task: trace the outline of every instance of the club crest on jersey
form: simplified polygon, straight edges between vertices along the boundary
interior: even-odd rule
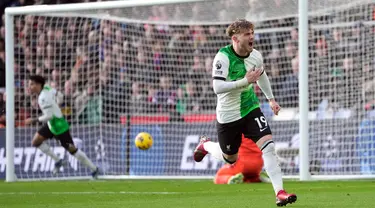
[[[220,61],[221,60],[218,60],[215,65],[215,66],[217,70],[220,69],[221,69],[222,65]]]

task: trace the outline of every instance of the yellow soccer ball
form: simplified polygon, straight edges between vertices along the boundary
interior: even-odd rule
[[[153,143],[153,139],[151,135],[149,133],[145,132],[142,132],[138,134],[135,139],[135,143],[136,147],[142,150],[146,150],[150,148],[151,147]]]

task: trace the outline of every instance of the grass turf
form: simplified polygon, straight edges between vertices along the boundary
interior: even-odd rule
[[[93,181],[20,182],[12,183],[0,182],[0,207],[9,208],[67,208],[80,208],[84,207],[93,208],[112,208],[116,207],[137,208],[238,208],[261,208],[276,207],[274,194],[270,184],[213,185],[212,181],[204,180],[200,181],[196,180],[124,180],[104,181]],[[375,207],[374,195],[375,181],[362,181],[334,182],[286,182],[285,188],[291,192],[295,192],[298,197],[297,202],[286,207],[348,208],[350,207],[367,208]]]

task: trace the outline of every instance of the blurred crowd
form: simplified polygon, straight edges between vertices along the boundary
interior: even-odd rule
[[[217,99],[211,87],[211,79],[212,61],[218,49],[230,43],[230,39],[224,35],[227,24],[189,24],[149,23],[153,21],[162,21],[178,14],[178,8],[174,15],[163,6],[154,7],[136,13],[147,17],[144,22],[120,21],[93,18],[54,16],[16,16],[15,21],[15,101],[17,125],[22,126],[25,118],[39,115],[36,97],[30,95],[27,89],[27,76],[34,73],[44,75],[48,80],[48,84],[63,94],[63,98],[59,102],[65,115],[71,123],[87,124],[100,122],[111,123],[120,123],[119,116],[156,113],[169,114],[172,121],[183,121],[182,115],[214,113]],[[375,15],[375,4],[368,4],[331,14],[310,17],[309,40],[309,86],[310,110],[318,111],[320,117],[324,118],[327,111],[331,110],[335,112],[338,119],[349,111],[351,115],[374,109],[375,103],[374,59],[375,31],[374,25]],[[274,93],[281,106],[285,108],[298,108],[298,76],[299,70],[297,17],[290,17],[282,19],[256,22],[256,48],[263,54],[266,70],[270,79]],[[0,88],[5,86],[4,17],[3,15],[0,33]],[[18,6],[34,4],[63,3],[74,1],[45,1],[41,0],[27,1],[5,1],[3,6]],[[3,89],[1,92],[0,109],[4,109],[6,97]],[[233,19],[233,14],[220,12],[221,19]],[[266,103],[260,90],[256,86],[256,91],[261,99],[262,103]],[[249,5],[254,4],[255,0],[249,0]],[[0,116],[0,125],[5,125]]]

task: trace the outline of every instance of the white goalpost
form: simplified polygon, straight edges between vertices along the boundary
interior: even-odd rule
[[[309,154],[302,154],[309,152],[309,132],[308,134],[309,126],[309,120],[308,116],[309,108],[309,101],[308,97],[309,93],[308,86],[308,47],[308,36],[305,34],[308,34],[308,0],[300,0],[298,9],[299,13],[298,24],[298,38],[299,72],[298,76],[299,82],[299,110],[300,114],[299,123],[300,144],[299,149],[301,161],[299,164],[300,170],[300,180],[303,181],[311,180],[309,169]]]
[[[279,117],[272,114],[263,95],[257,87],[255,91],[260,99],[262,110],[270,123],[284,177],[303,181],[375,178],[375,58],[375,21],[374,0],[318,0],[311,2],[304,0],[277,1],[271,0],[219,0],[215,1],[193,0],[150,0],[134,1],[130,0],[58,5],[45,5],[10,8],[5,9],[6,73],[6,143],[0,141],[0,157],[5,159],[0,161],[0,177],[5,176],[5,181],[28,180],[68,180],[88,178],[90,171],[80,164],[53,140],[49,141],[55,153],[68,162],[56,176],[52,175],[53,161],[31,146],[32,136],[41,124],[26,126],[23,122],[26,118],[40,114],[35,98],[27,92],[27,77],[31,74],[41,74],[48,80],[47,84],[63,94],[63,98],[59,102],[64,115],[71,125],[71,131],[75,144],[85,152],[102,170],[101,179],[211,179],[222,164],[209,156],[200,163],[193,162],[192,154],[200,135],[207,135],[216,141],[215,114],[216,98],[211,86],[211,70],[213,57],[218,49],[230,43],[229,38],[225,37],[225,30],[229,23],[238,18],[245,18],[255,23],[255,46],[262,54],[275,96],[282,108]],[[154,145],[147,151],[138,150],[133,143],[134,136],[143,131],[149,132],[154,138]]]
[[[6,132],[6,159],[7,157],[6,164],[6,181],[10,182],[15,181],[16,175],[15,177],[14,164],[14,128],[15,124],[14,109],[14,96],[8,96],[6,104],[6,121],[7,125]],[[9,28],[7,28],[6,39],[6,93],[9,95],[14,95],[14,75],[13,71],[14,65],[14,45],[13,30],[12,26]],[[13,25],[14,19],[12,15],[5,15],[5,25]]]

